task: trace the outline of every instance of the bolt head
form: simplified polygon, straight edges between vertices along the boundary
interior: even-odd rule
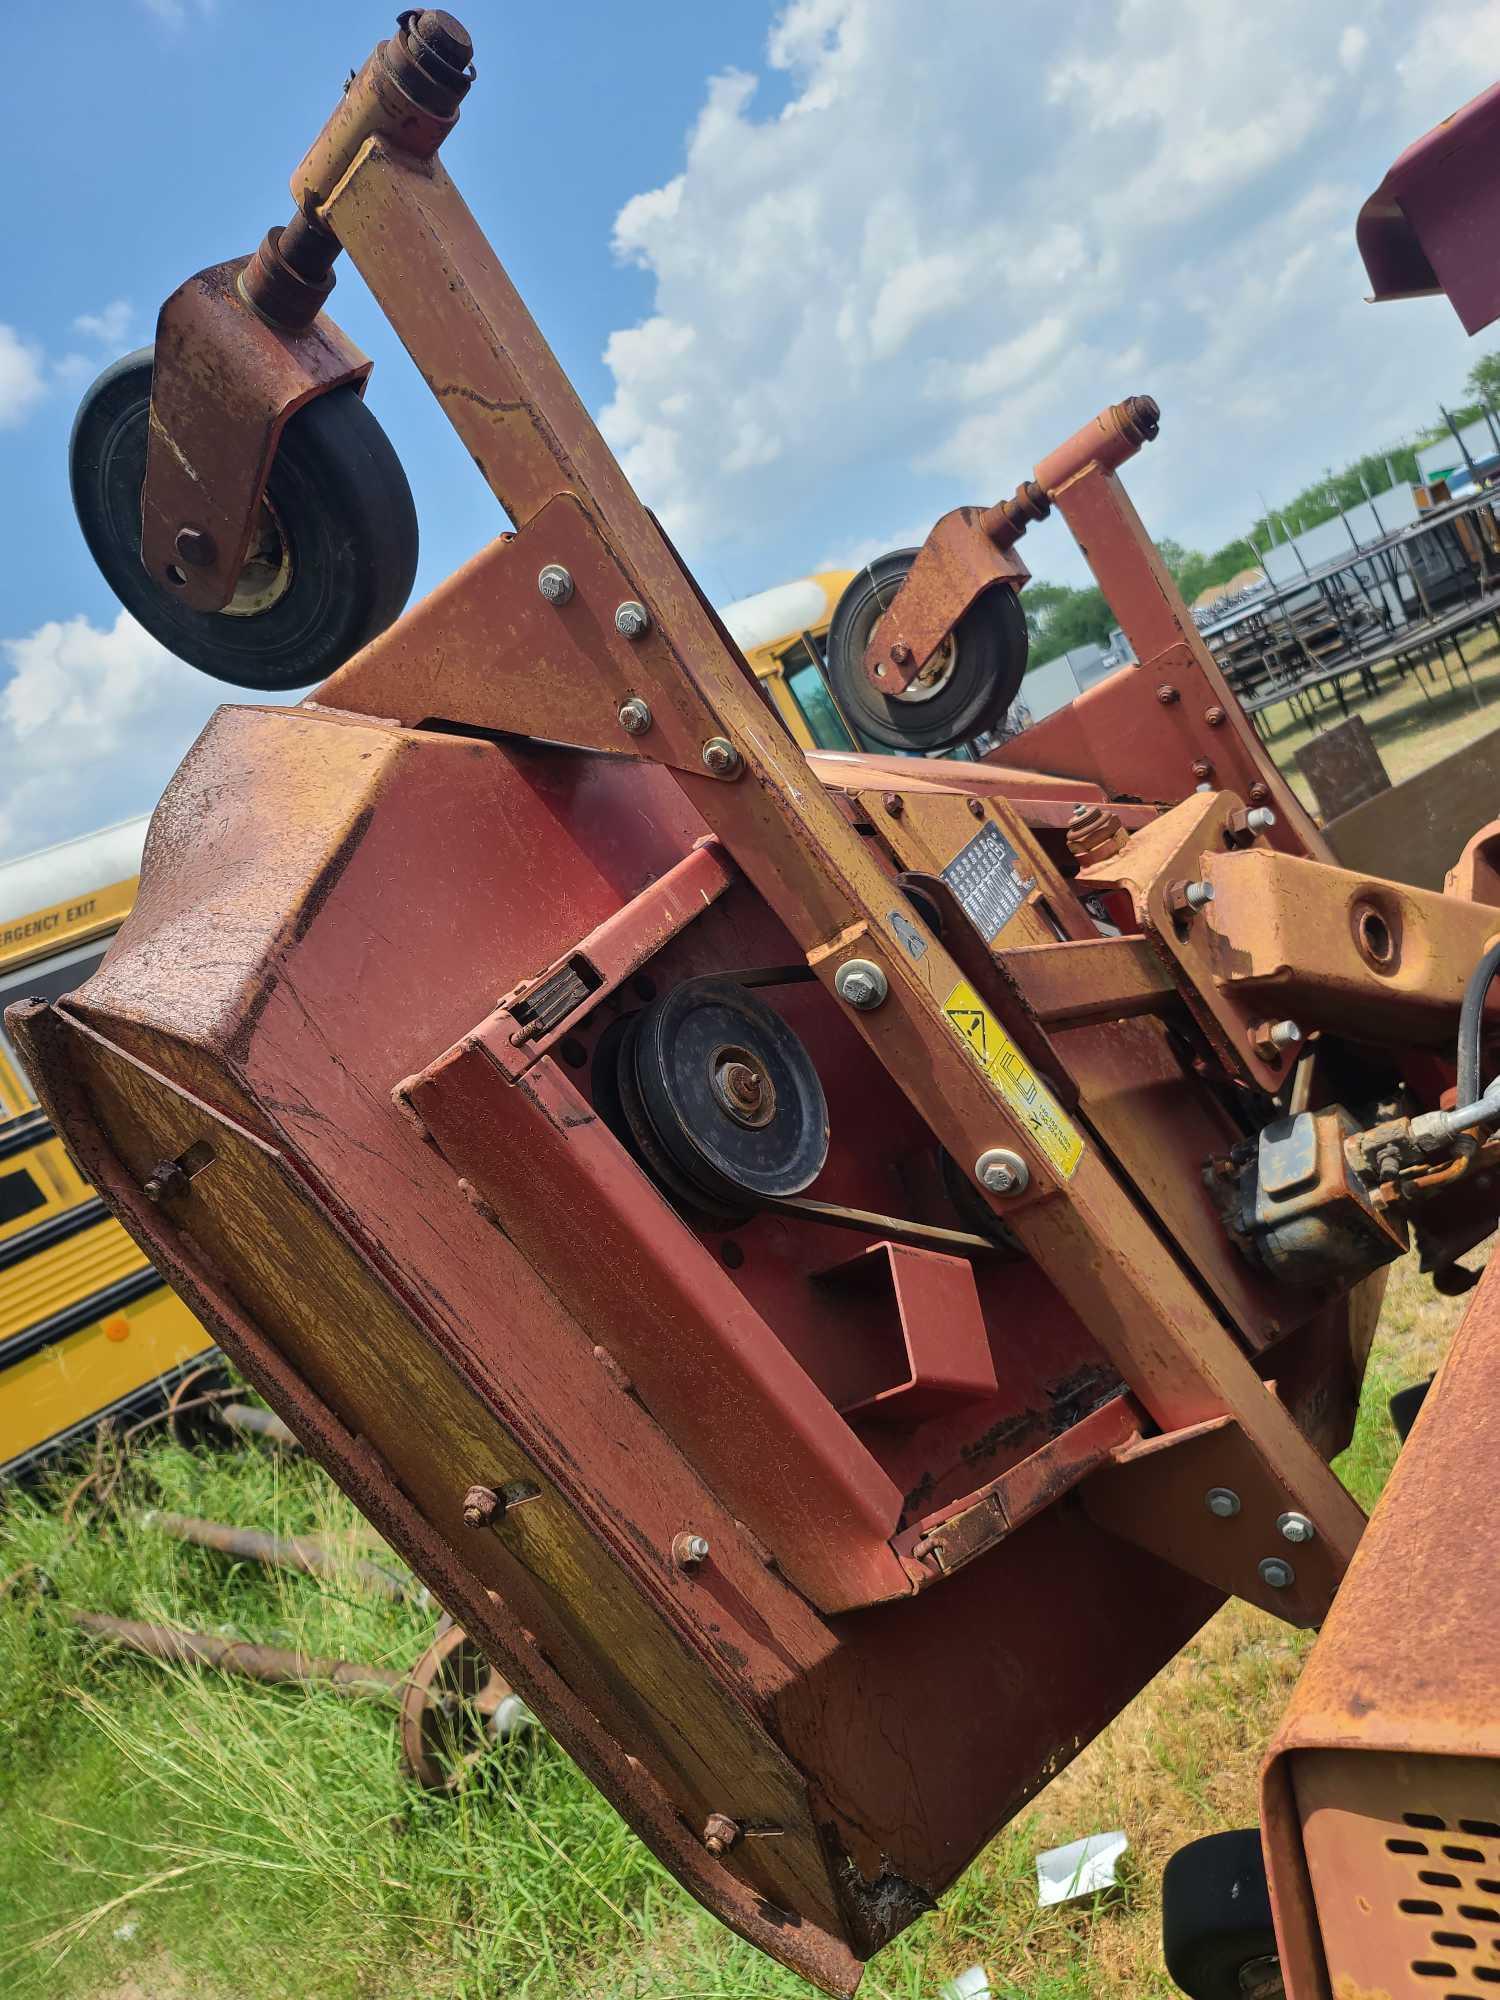
[[[538,589],[544,600],[555,607],[566,605],[574,595],[574,583],[570,573],[563,565],[549,564],[541,569],[538,576]]]
[[[1226,712],[1221,706],[1213,705],[1204,711],[1204,720],[1208,727],[1215,728],[1222,726],[1226,718]]]
[[[626,600],[617,607],[614,616],[615,629],[624,637],[633,641],[641,638],[650,630],[651,620],[649,614],[643,604],[636,600]]]
[[[158,1163],[144,1181],[142,1191],[149,1201],[159,1203],[180,1193],[187,1187],[188,1177],[177,1161],[173,1159]]]
[[[1156,688],[1156,698],[1159,704],[1170,707],[1180,699],[1178,688],[1170,684],[1162,684]]]
[[[834,984],[837,995],[857,1011],[873,1011],[885,1001],[889,990],[887,976],[880,966],[868,960],[852,959],[840,965],[835,975]]]
[[[649,730],[652,724],[652,716],[648,704],[638,697],[631,697],[622,704],[618,712],[618,720],[627,734],[640,735]]]
[[[705,1848],[714,1855],[720,1855],[728,1851],[739,1839],[741,1830],[738,1823],[724,1814],[716,1812],[710,1815],[703,1829],[702,1838]]]
[[[1247,814],[1245,823],[1248,830],[1255,834],[1269,832],[1277,825],[1277,814],[1269,807],[1254,807]]]
[[[1241,1509],[1241,1503],[1238,1494],[1230,1488],[1217,1487],[1209,1490],[1205,1496],[1205,1505],[1212,1515],[1220,1519],[1230,1519],[1238,1515]]]
[[[1020,1155],[1007,1148],[992,1148],[985,1151],[975,1163],[975,1178],[990,1192],[1004,1196],[1019,1194],[1029,1185],[1030,1175],[1028,1167]]]
[[[1296,1022],[1288,1019],[1276,1022],[1269,1029],[1268,1038],[1273,1047],[1283,1051],[1294,1049],[1299,1046],[1303,1039],[1302,1031]]]
[[[1262,1581],[1271,1589],[1280,1590],[1290,1587],[1295,1581],[1295,1571],[1291,1563],[1281,1557],[1269,1557],[1261,1560],[1258,1566],[1258,1572]]]
[[[706,1561],[710,1552],[710,1545],[707,1539],[699,1533],[683,1532],[675,1536],[672,1547],[673,1559],[677,1566],[684,1569],[694,1568]]]
[[[1249,787],[1247,797],[1252,805],[1264,803],[1270,796],[1270,789],[1265,783],[1258,781]]]
[[[716,776],[727,777],[737,774],[743,764],[740,754],[726,738],[716,737],[709,739],[703,746],[701,754],[705,767]]]
[[[1297,1511],[1287,1511],[1280,1516],[1277,1525],[1280,1533],[1287,1542],[1299,1545],[1309,1543],[1315,1539],[1316,1531],[1314,1524],[1305,1514]]]
[[[185,525],[176,534],[174,546],[180,561],[192,567],[209,567],[217,556],[217,547],[213,537],[203,530]]]
[[[1214,889],[1211,882],[1203,881],[1196,881],[1188,884],[1185,893],[1185,901],[1189,908],[1196,910],[1203,908],[1214,900]]]
[[[1193,777],[1200,782],[1210,780],[1213,775],[1213,764],[1207,760],[1199,758],[1193,761],[1191,768]]]
[[[503,1510],[499,1494],[492,1488],[481,1485],[474,1485],[466,1492],[463,1509],[463,1521],[466,1528],[477,1529],[487,1526],[494,1522]]]

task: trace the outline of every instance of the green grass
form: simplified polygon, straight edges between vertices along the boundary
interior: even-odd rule
[[[144,1530],[138,1516],[152,1506],[279,1529],[346,1536],[351,1562],[362,1554],[353,1511],[314,1465],[253,1450],[213,1458],[160,1443],[136,1453],[107,1507],[64,1518],[59,1489],[9,1496],[1,1522],[0,1679],[0,1993],[25,2000],[464,2000],[530,1994],[610,2000],[719,2000],[808,1994],[809,1989],[704,1918],[556,1748],[538,1734],[495,1752],[454,1797],[416,1794],[398,1775],[394,1715],[383,1706],[137,1661],[80,1634],[66,1616],[76,1606],[159,1620],[404,1669],[432,1636],[432,1608],[384,1601],[349,1573],[324,1582],[229,1561]],[[996,1991],[1041,2000],[1168,1990],[1156,1946],[1156,1885],[1163,1860],[1185,1838],[1254,1818],[1254,1769],[1304,1658],[1308,1637],[1234,1604],[979,1859],[942,1905],[873,1964],[863,1990],[874,2000],[932,2000],[943,1980],[975,1961],[988,1966]],[[1395,1456],[1385,1397],[1434,1363],[1460,1309],[1404,1270],[1393,1280],[1355,1441],[1341,1468],[1361,1500],[1373,1500]],[[1113,1825],[1132,1836],[1125,1893],[1091,1910],[1036,1911],[1034,1866],[1037,1849]]]

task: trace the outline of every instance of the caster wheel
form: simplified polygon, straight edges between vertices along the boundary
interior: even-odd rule
[[[233,1393],[230,1375],[221,1362],[213,1360],[192,1369],[181,1378],[169,1397],[167,1408],[167,1424],[175,1443],[187,1449],[221,1446],[228,1441],[228,1435],[217,1417],[217,1410]]]
[[[1419,1413],[1435,1378],[1429,1377],[1425,1380],[1408,1386],[1394,1393],[1389,1400],[1389,1412],[1400,1441],[1404,1444]]]
[[[882,556],[862,569],[847,586],[834,611],[827,639],[827,671],[839,709],[865,745],[924,753],[949,749],[1001,724],[1020,687],[1028,654],[1028,629],[1015,591],[1002,585],[988,590],[970,607],[918,680],[899,696],[879,695],[865,674],[862,660],[871,632],[901,586],[918,552],[905,549]]]
[[[534,1717],[502,1676],[492,1668],[479,1646],[460,1627],[447,1622],[411,1672],[400,1710],[400,1751],[403,1773],[422,1789],[435,1792],[454,1792],[493,1745],[536,1726]]]
[[[70,447],[70,478],[75,511],[93,559],[125,608],[170,652],[214,678],[247,689],[284,693],[319,682],[394,621],[407,601],[415,574],[418,540],[415,510],[404,472],[380,425],[352,387],[315,398],[288,421],[276,454],[251,549],[232,601],[218,613],[201,613],[173,598],[169,582],[158,583],[141,564],[141,495],[145,470],[154,350],[145,348],[115,363],[88,389],[74,421]]]
[[[1181,1848],[1167,1861],[1162,1880],[1163,1951],[1168,1974],[1192,2000],[1271,2000],[1283,1990],[1258,1827],[1206,1836]]]

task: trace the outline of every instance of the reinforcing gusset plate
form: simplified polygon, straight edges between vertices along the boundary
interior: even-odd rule
[[[1088,1516],[1101,1528],[1162,1558],[1173,1566],[1296,1626],[1320,1626],[1342,1579],[1343,1567],[1312,1512],[1272,1473],[1233,1419],[1226,1416],[1129,1444],[1115,1453],[1112,1464],[1086,1481],[1080,1491]]]
[[[238,284],[247,259],[236,259],[201,271],[172,293],[161,308],[157,326],[146,473],[142,498],[142,562],[154,581],[199,612],[220,611],[231,599],[243,567],[280,436],[289,418],[317,396],[350,384],[362,390],[373,364],[325,314],[303,330],[287,331],[270,324],[245,301]],[[195,531],[192,560],[185,560],[176,540],[183,529]]]

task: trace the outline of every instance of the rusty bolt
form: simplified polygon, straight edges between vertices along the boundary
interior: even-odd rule
[[[618,720],[627,734],[640,735],[649,730],[652,724],[652,716],[648,704],[639,697],[630,697],[621,706],[618,712]]]
[[[1263,782],[1257,781],[1250,786],[1247,795],[1252,804],[1264,804],[1270,797],[1269,787]]]
[[[417,17],[413,24],[413,31],[428,48],[452,68],[462,71],[473,61],[473,43],[467,31],[451,14],[441,10],[426,10]]]
[[[701,753],[703,765],[716,776],[729,777],[736,775],[742,767],[741,755],[725,737],[712,737],[704,744]]]
[[[1140,444],[1154,440],[1159,433],[1160,407],[1150,395],[1134,395],[1127,398],[1118,408],[1133,442]]]
[[[984,805],[981,799],[971,796],[967,801],[968,812],[977,819],[983,819],[985,815]]]
[[[188,1184],[188,1176],[174,1158],[157,1163],[143,1183],[143,1192],[149,1201],[159,1203],[184,1191]]]
[[[182,562],[192,567],[202,568],[210,566],[216,558],[217,548],[215,541],[206,531],[185,525],[176,534],[174,545],[177,554]]]
[[[1214,768],[1212,763],[1205,759],[1200,758],[1194,760],[1191,767],[1193,777],[1200,782],[1212,779]]]
[[[1235,808],[1227,817],[1224,827],[1224,843],[1232,848],[1245,848],[1253,845],[1257,836],[1274,828],[1277,823],[1275,812],[1267,807]]]
[[[1226,719],[1226,712],[1220,705],[1213,705],[1204,711],[1204,722],[1211,728],[1221,727]]]
[[[1166,893],[1166,906],[1169,914],[1176,919],[1187,919],[1214,899],[1213,885],[1207,882],[1182,880],[1171,884]]]
[[[900,817],[904,810],[904,802],[901,796],[894,792],[887,792],[883,797],[883,805],[886,812],[892,817]]]
[[[1080,804],[1074,808],[1071,822],[1066,835],[1068,850],[1078,859],[1087,862],[1119,853],[1127,843],[1128,838],[1117,815],[1098,804]]]
[[[498,1492],[492,1488],[482,1485],[474,1485],[469,1488],[465,1496],[463,1511],[463,1522],[466,1528],[477,1529],[491,1525],[503,1517],[504,1505]]]
[[[546,564],[538,574],[538,589],[544,600],[555,607],[566,605],[574,594],[574,585],[572,575],[564,566],[557,564]]]
[[[721,1856],[734,1846],[740,1837],[741,1829],[737,1822],[723,1813],[716,1812],[711,1814],[706,1822],[701,1836],[704,1845],[711,1854]]]
[[[910,661],[912,654],[910,646],[904,642],[898,641],[890,647],[890,657],[893,663],[898,666],[903,666]]]
[[[614,616],[615,629],[625,638],[632,641],[640,639],[649,631],[651,623],[650,616],[643,604],[636,600],[626,600],[617,607]]]
[[[672,1546],[673,1562],[680,1568],[687,1570],[695,1568],[707,1560],[710,1552],[710,1543],[702,1535],[690,1532],[682,1532],[675,1536]]]
[[[1269,1062],[1277,1061],[1300,1045],[1303,1038],[1299,1024],[1290,1020],[1257,1023],[1250,1031],[1249,1039],[1256,1053]]]
[[[1161,684],[1156,690],[1156,699],[1162,706],[1170,706],[1176,703],[1180,698],[1178,689],[1170,684]]]
[[[1268,832],[1276,826],[1277,818],[1274,810],[1264,807],[1255,807],[1248,812],[1246,818],[1247,829],[1254,835]]]

